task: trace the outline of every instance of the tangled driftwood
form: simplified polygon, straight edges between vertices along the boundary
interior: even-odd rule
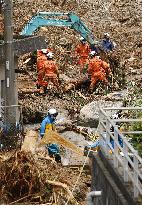
[[[54,180],[52,180],[54,174],[54,170],[59,168],[55,161],[51,160],[50,158],[46,157],[46,165],[44,165],[43,160],[45,161],[44,157],[42,158],[42,162],[41,164],[34,157],[30,152],[19,151],[7,159],[2,161],[0,165],[1,172],[0,175],[0,203],[14,204],[18,202],[28,202],[32,201],[39,202],[49,202],[53,203],[62,204],[70,198],[69,204],[78,204],[76,200],[72,194],[67,184]],[[43,164],[46,169],[41,171],[41,165],[43,169]],[[49,170],[48,166],[51,166]],[[53,175],[51,178],[50,175]]]
[[[21,150],[14,152],[10,154],[2,155],[0,158],[1,163],[0,164],[0,203],[5,203],[14,204],[20,202],[39,202],[54,203],[60,205],[65,204],[65,202],[69,200],[69,205],[77,205],[78,203],[70,189],[73,184],[71,181],[75,179],[68,175],[72,172],[67,168],[61,167],[61,165],[56,163],[56,161],[48,156],[46,149],[37,148],[49,143],[57,143],[62,145],[71,149],[80,155],[84,154],[81,150],[72,143],[66,140],[55,132],[49,132],[49,134],[44,136],[43,140],[40,141],[40,145],[38,142],[38,132],[31,130],[26,133]]]

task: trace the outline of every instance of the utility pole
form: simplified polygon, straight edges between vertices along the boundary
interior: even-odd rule
[[[3,5],[4,23],[4,45],[5,63],[5,83],[4,96],[5,106],[17,105],[15,94],[15,76],[14,61],[14,57],[13,38],[13,5],[12,0],[1,0],[3,1]],[[6,108],[5,111],[4,116],[6,125],[9,124],[16,124],[16,110],[13,106],[13,108]]]

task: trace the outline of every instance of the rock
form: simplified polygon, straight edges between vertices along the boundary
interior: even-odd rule
[[[68,76],[64,74],[60,74],[59,76],[61,81],[66,82],[71,80]]]
[[[62,109],[59,113],[56,119],[55,124],[57,131],[59,132],[66,127],[66,124],[72,124],[72,122],[69,118],[69,115],[67,110]]]
[[[30,152],[34,154],[37,146],[38,138],[38,132],[37,132],[33,130],[29,130],[26,134],[25,139],[24,137],[24,141],[22,145],[21,150],[26,152]]]
[[[62,134],[62,135],[64,138],[73,142],[80,141],[84,141],[85,139],[85,137],[81,134],[77,133],[73,131],[67,131],[63,133]]]
[[[93,132],[94,133],[98,130],[96,128],[92,128],[88,127],[77,126],[77,128],[81,129],[79,130],[83,132],[84,131],[86,131],[90,136]]]
[[[64,157],[63,155],[62,158],[62,165],[65,166],[72,166],[83,165],[85,161],[85,156],[81,156],[77,157],[79,156],[71,150],[67,149],[65,149]],[[83,135],[76,133],[72,131],[69,131],[62,133],[62,136],[66,139],[73,143],[74,144],[78,147],[79,147],[81,151],[83,151],[85,146],[89,145],[88,144]]]
[[[125,98],[127,94],[127,90],[122,90],[122,91],[110,93],[108,94],[107,95],[108,98],[114,100],[119,100],[117,101],[122,100],[124,99],[124,96]]]
[[[109,101],[103,101],[97,102],[99,101],[94,101],[86,105],[81,109],[79,117],[78,125],[82,126],[91,127],[95,127],[95,129],[98,125],[99,121],[99,106],[104,107],[122,107],[123,104],[122,101],[113,102]],[[111,115],[115,113],[116,111],[115,112],[107,111],[108,115]]]
[[[68,111],[64,109],[62,109],[58,114],[57,118],[56,119],[56,125],[64,124],[68,121],[70,121],[68,115],[69,117],[68,112]]]

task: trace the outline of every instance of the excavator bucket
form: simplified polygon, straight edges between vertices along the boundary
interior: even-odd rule
[[[79,155],[84,156],[84,150],[82,150],[74,144],[57,133],[57,132],[50,130],[49,129],[48,133],[45,133],[44,137],[43,137],[38,146],[38,147],[48,144],[55,143],[64,147],[65,148],[71,149],[73,151]]]

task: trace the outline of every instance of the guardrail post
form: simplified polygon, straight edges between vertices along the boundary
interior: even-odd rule
[[[118,133],[116,129],[117,126],[114,126],[114,156],[113,163],[115,168],[118,168],[118,147],[116,143],[117,141],[118,143]]]
[[[102,133],[103,132],[103,128],[101,124],[103,120],[103,115],[100,107],[99,112],[99,132]]]
[[[128,156],[128,148],[125,142],[123,140],[123,151],[124,157],[123,161],[124,175],[124,182],[128,182],[128,158],[127,160]]]
[[[137,155],[137,151],[134,155],[134,182],[133,180],[134,188],[134,198],[137,198],[139,196],[138,183],[138,159],[136,155]]]
[[[109,156],[109,152],[110,148],[109,149],[110,137],[110,133],[109,135],[110,129],[110,123],[108,119],[106,119],[106,152],[107,156]]]
[[[99,144],[101,148],[104,143],[104,139],[102,137],[104,130],[104,129],[102,125],[104,117],[104,116],[102,112],[101,107],[99,110]]]

